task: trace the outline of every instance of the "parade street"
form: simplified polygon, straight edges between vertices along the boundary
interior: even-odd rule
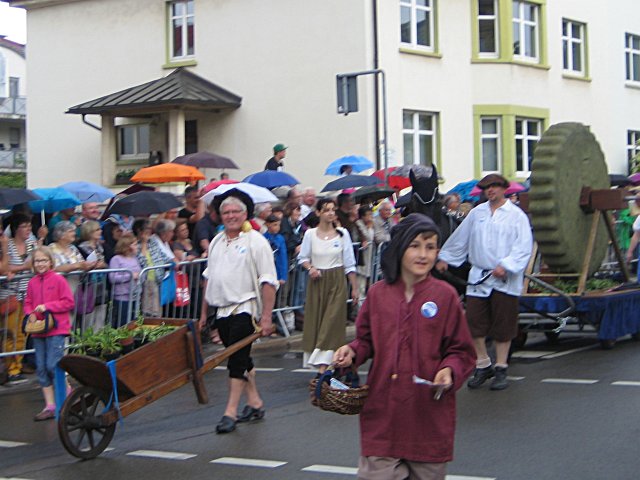
[[[0,396],[0,478],[63,480],[135,478],[140,479],[306,479],[311,480],[355,478],[359,449],[357,416],[346,417],[321,411],[309,405],[307,383],[311,375],[297,370],[301,364],[298,352],[271,353],[256,357],[259,384],[266,402],[267,416],[262,422],[239,425],[235,432],[217,436],[213,428],[223,413],[226,396],[226,372],[220,369],[205,376],[211,403],[199,406],[190,384],[124,419],[117,427],[109,449],[93,461],[80,461],[63,450],[54,421],[36,423],[31,419],[42,403],[38,389],[2,389]],[[630,480],[640,478],[638,454],[640,391],[640,344],[624,338],[610,351],[601,350],[595,336],[561,335],[559,345],[548,345],[542,336],[531,336],[526,348],[518,352],[510,365],[511,387],[502,392],[490,391],[487,386],[472,392],[465,387],[458,393],[458,416],[455,458],[448,468],[448,480],[598,480],[605,479]]]

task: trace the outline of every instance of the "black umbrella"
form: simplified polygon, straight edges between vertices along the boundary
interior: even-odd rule
[[[357,189],[357,191],[352,194],[352,197],[356,203],[372,203],[378,200],[383,199],[389,197],[395,193],[395,189],[382,186],[368,186]]]
[[[383,182],[376,177],[352,174],[350,175],[346,175],[328,183],[320,192],[343,190],[343,189],[376,185],[377,185]]]
[[[7,208],[19,204],[42,199],[40,196],[28,189],[18,188],[0,188],[0,208]]]
[[[149,191],[140,191],[119,199],[115,201],[109,211],[110,214],[120,214],[132,216],[146,216],[158,213],[163,213],[172,209],[184,206],[173,194],[167,192]]]
[[[411,201],[412,195],[413,192],[409,192],[399,197],[395,204],[395,208],[399,208],[408,206]]]
[[[609,174],[609,178],[611,186],[613,187],[617,187],[626,186],[632,184],[632,182],[626,175],[618,174]]]
[[[114,197],[111,198],[100,220],[105,221],[109,217],[111,213],[110,209],[114,202],[123,197],[140,191],[155,191],[155,187],[148,186],[138,183],[134,183],[134,184],[126,188],[120,192]]]
[[[203,151],[181,156],[173,160],[173,163],[188,165],[199,168],[235,169],[240,169],[231,159],[214,153]]]

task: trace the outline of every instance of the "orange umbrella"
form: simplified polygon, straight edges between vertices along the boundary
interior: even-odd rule
[[[173,163],[164,163],[158,165],[142,168],[131,178],[131,182],[150,183],[183,182],[190,182],[205,179],[205,176],[195,167]]]

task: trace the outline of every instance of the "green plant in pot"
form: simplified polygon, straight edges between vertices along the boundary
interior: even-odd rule
[[[122,348],[122,354],[126,354],[130,352],[134,349],[134,339],[136,332],[136,324],[132,322],[122,326],[117,329],[117,333],[118,341]]]
[[[112,360],[118,357],[122,349],[122,346],[119,341],[118,330],[113,328],[110,326],[105,326],[98,334],[101,349],[100,357],[106,361]]]

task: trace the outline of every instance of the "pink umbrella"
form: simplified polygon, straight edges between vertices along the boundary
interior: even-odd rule
[[[505,192],[505,196],[509,196],[526,190],[526,187],[519,183],[511,180],[509,187]],[[471,196],[481,196],[482,191],[479,187],[475,186],[470,193]]]
[[[216,188],[221,185],[228,184],[232,184],[239,183],[239,181],[231,179],[226,179],[222,180],[214,181],[204,186],[201,190],[201,194],[204,194]]]
[[[640,172],[632,174],[628,177],[631,182],[635,185],[636,185],[640,184]]]

